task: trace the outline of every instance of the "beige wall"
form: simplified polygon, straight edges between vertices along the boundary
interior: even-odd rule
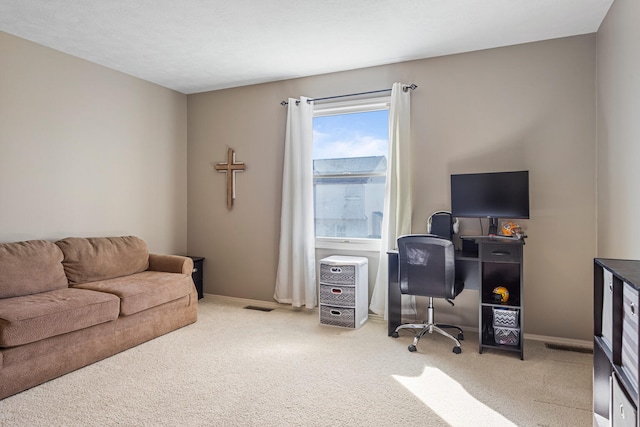
[[[34,239],[54,239],[71,236],[137,235],[145,239],[151,251],[169,253],[186,253],[186,96],[170,90],[0,32],[0,242]]]
[[[396,80],[420,86],[413,94],[414,184],[414,232],[424,232],[426,219],[433,210],[449,208],[448,178],[451,173],[525,169],[531,170],[531,220],[522,222],[530,235],[525,248],[525,317],[527,333],[588,340],[591,334],[591,263],[596,250],[596,142],[596,36],[589,35],[186,96],[0,32],[0,242],[39,238],[135,234],[145,239],[153,251],[205,255],[205,292],[268,301],[272,298],[277,259],[284,131],[286,108],[279,105],[281,100],[302,95],[314,97],[387,88]],[[637,170],[633,163],[640,149],[634,142],[640,98],[639,61],[632,44],[639,34],[630,21],[640,7],[633,0],[617,0],[597,36],[598,102],[598,256],[638,258],[637,229],[618,226],[631,223],[640,197],[629,197],[637,192]],[[225,176],[213,171],[213,163],[225,160],[226,148],[233,147],[248,169],[238,176],[236,205],[229,213],[224,202]],[[441,307],[440,317],[466,325],[477,324],[477,291],[462,293],[455,308]],[[463,220],[462,233],[476,234],[478,221]],[[377,263],[373,254],[354,253],[371,257],[370,273],[374,274]],[[335,252],[319,251],[319,257]]]
[[[640,259],[640,229],[635,225],[640,211],[640,169],[637,164],[640,157],[640,55],[637,42],[640,38],[640,28],[637,24],[637,18],[640,14],[640,3],[636,0],[615,0],[599,30],[597,37],[598,160],[597,174],[598,210],[598,257]]]
[[[413,232],[425,232],[427,216],[435,210],[449,208],[449,174],[454,173],[526,169],[530,171],[531,220],[522,222],[529,235],[525,249],[525,333],[588,340],[592,333],[592,261],[596,249],[595,140],[596,136],[595,81],[595,34],[497,49],[192,95],[188,96],[188,245],[190,253],[206,257],[204,284],[207,293],[271,301],[277,265],[284,132],[286,108],[279,105],[281,100],[302,95],[318,97],[387,88],[396,80],[420,86],[412,95],[414,196]],[[248,169],[237,178],[237,198],[232,212],[225,207],[225,176],[214,171],[213,164],[225,160],[227,146],[236,149],[238,161],[244,161]],[[477,325],[477,291],[465,291],[454,309],[443,306],[439,315],[465,325]],[[461,233],[477,234],[477,220],[464,220]]]

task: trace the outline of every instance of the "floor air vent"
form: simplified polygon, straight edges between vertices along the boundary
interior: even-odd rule
[[[550,343],[545,343],[545,347],[556,350],[570,351],[582,353],[589,353],[589,354],[593,353],[593,349],[588,347],[577,346],[571,345],[556,344]]]
[[[273,310],[272,308],[260,307],[261,306],[248,305],[250,306],[245,306],[244,309],[256,310],[257,311],[269,312]]]

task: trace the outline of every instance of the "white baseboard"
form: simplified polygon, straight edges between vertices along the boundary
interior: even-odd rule
[[[524,335],[525,339],[541,341],[548,343],[561,345],[583,347],[593,349],[593,342],[589,341],[573,339],[559,337],[555,337],[525,333]]]
[[[307,310],[305,307],[300,308],[292,307],[291,305],[278,303],[274,301],[266,301],[233,297],[205,293],[204,297],[218,300],[234,302],[240,304],[252,305],[275,309],[287,309],[296,311]],[[540,341],[547,343],[588,348],[593,348],[593,342],[589,341],[565,338],[532,334],[525,333],[523,338],[531,340]],[[369,313],[368,318],[375,321],[384,321],[384,317],[381,315]],[[477,326],[460,326],[465,331],[473,331],[477,330]],[[317,308],[313,308],[312,310],[317,310]]]
[[[234,297],[204,293],[204,298],[208,298],[217,300],[233,302],[240,304],[252,305],[257,306],[268,308],[277,309],[287,309],[296,311],[299,310],[307,310],[304,307],[300,308],[293,307],[289,304],[283,304],[273,301],[266,301]],[[312,309],[316,311],[316,308]]]

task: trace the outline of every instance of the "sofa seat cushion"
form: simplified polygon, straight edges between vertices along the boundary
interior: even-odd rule
[[[63,253],[54,243],[43,240],[32,240],[28,241],[0,244],[0,298],[9,298],[54,290],[69,287],[62,263]]]
[[[82,329],[116,319],[119,314],[119,299],[111,294],[81,289],[67,288],[35,294],[11,298],[0,299],[0,347],[9,347],[21,345],[41,340],[50,337]]]
[[[140,238],[133,236],[120,236],[122,237],[68,238],[57,241],[56,245],[61,249],[64,255],[62,262],[69,284],[74,285],[125,276],[147,270],[149,265],[149,253],[145,242]]]
[[[112,279],[81,284],[73,287],[109,293],[116,295],[120,298],[120,315],[131,315],[142,311],[180,298],[189,295],[195,287],[190,274],[158,272],[154,271],[145,271],[137,274]]]

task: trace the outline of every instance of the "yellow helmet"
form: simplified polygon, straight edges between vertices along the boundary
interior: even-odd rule
[[[493,298],[494,302],[504,303],[508,302],[509,298],[509,292],[507,288],[503,286],[498,286],[493,289]]]

